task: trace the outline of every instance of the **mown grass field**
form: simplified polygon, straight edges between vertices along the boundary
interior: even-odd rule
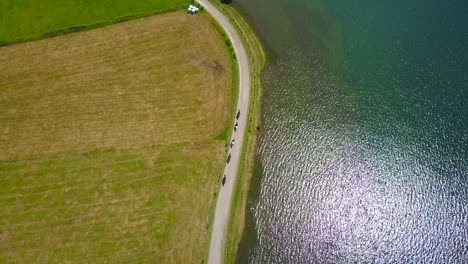
[[[207,17],[201,15],[191,16],[179,11],[82,32],[0,48],[0,263],[60,263],[73,262],[96,263],[201,263],[208,237],[206,230],[210,207],[224,166],[225,140],[219,139],[229,121],[232,109],[232,63],[222,37],[214,30]]]
[[[13,43],[24,40],[37,39],[50,32],[59,31],[78,26],[87,26],[99,23],[110,23],[121,18],[158,13],[187,6],[190,2],[189,0],[140,0],[136,1],[124,0],[72,0],[74,1],[48,0],[35,1],[27,0],[0,0],[0,43],[6,44]]]

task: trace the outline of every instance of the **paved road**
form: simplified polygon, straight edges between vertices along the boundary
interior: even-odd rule
[[[225,15],[223,14],[207,0],[197,0],[198,3],[203,6],[208,13],[219,23],[226,33],[231,41],[236,55],[239,72],[239,95],[237,108],[241,113],[238,123],[239,127],[233,135],[235,143],[231,151],[232,158],[225,168],[224,174],[228,177],[225,185],[221,188],[221,178],[219,183],[220,189],[216,206],[211,237],[208,262],[210,264],[214,264],[223,263],[223,256],[229,220],[232,196],[238,172],[247,121],[247,116],[249,105],[251,81],[250,80],[250,73],[248,59],[244,46],[236,30]],[[236,122],[233,120],[232,128]]]

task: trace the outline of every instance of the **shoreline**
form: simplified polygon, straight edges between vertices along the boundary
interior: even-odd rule
[[[239,245],[243,236],[245,223],[245,217],[248,194],[250,189],[251,182],[254,172],[256,150],[260,129],[261,115],[261,101],[262,91],[260,73],[266,65],[267,59],[264,49],[260,40],[252,28],[240,13],[240,12],[231,5],[225,5],[213,0],[208,0],[220,11],[229,18],[230,22],[234,25],[239,34],[248,54],[248,58],[250,66],[251,82],[250,104],[244,142],[242,149],[240,166],[235,184],[233,196],[231,202],[231,210],[229,214],[229,221],[226,239],[224,245],[223,259],[225,263],[234,263],[236,258]],[[209,229],[210,235],[212,224],[215,216],[210,214]]]

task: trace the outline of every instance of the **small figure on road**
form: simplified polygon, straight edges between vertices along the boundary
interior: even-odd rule
[[[238,110],[236,117],[237,121],[239,119],[240,115],[240,110]]]
[[[231,149],[234,145],[235,143],[235,140],[233,139],[230,144]]]
[[[224,186],[226,182],[226,175],[224,175],[222,179],[222,186]]]

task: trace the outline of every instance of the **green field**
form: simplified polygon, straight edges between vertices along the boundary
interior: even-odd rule
[[[34,39],[38,39],[51,33],[81,26],[88,26],[98,24],[109,24],[127,17],[132,17],[163,12],[168,10],[180,8],[189,4],[190,0],[64,0],[0,0],[0,44],[4,45],[21,41]]]
[[[44,156],[39,159],[29,160],[1,161],[0,166],[0,207],[2,212],[0,234],[0,263],[63,263],[68,261],[83,263],[122,262],[143,263],[195,263],[202,258],[208,212],[214,187],[223,163],[211,156],[222,155],[222,148],[213,142],[201,141],[199,145],[185,144],[148,146],[139,149],[119,150],[112,149],[78,153],[66,153]]]
[[[182,10],[63,36],[18,44],[0,48],[0,235],[0,263],[201,263],[207,242],[209,215],[225,162],[226,140],[218,136],[224,133],[232,115],[232,100],[233,65],[223,37],[215,30],[206,14],[190,16]]]

